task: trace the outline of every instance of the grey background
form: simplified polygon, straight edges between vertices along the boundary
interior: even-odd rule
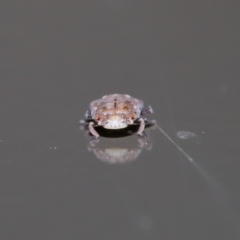
[[[0,75],[0,239],[46,239],[109,239],[113,240],[132,239],[236,240],[240,239],[239,184],[239,132],[239,76],[239,1],[180,1],[172,0],[164,1],[98,0],[78,1],[26,1],[2,1],[0,9],[1,16],[0,43],[1,54]],[[155,114],[151,116],[194,161],[190,162],[157,128],[147,128],[152,149],[143,148],[135,161],[113,164],[99,160],[90,147],[90,136],[79,129],[78,122],[84,115],[90,101],[110,93],[126,93],[143,100],[155,109]],[[101,138],[97,146],[105,145],[130,147],[138,145],[138,137],[133,135],[121,138]],[[175,135],[179,130],[194,132],[198,137],[182,140]]]

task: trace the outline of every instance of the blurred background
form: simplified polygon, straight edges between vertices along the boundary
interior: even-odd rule
[[[135,240],[149,239],[240,240],[239,143],[239,101],[240,74],[239,65],[239,3],[235,1],[212,0],[196,1],[157,0],[149,1],[134,0],[42,1],[3,1],[0,10],[0,53],[0,204],[0,239],[35,239],[74,239]],[[77,123],[82,119],[91,101],[112,93],[125,93],[144,100],[146,106],[151,105],[156,113],[147,117],[158,121],[158,125],[176,142],[178,148],[156,127],[147,128],[148,140],[143,141],[134,134],[118,138],[104,136],[97,142],[91,142],[91,136]]]

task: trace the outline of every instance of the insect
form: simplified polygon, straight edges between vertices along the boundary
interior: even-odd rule
[[[144,131],[145,127],[145,123],[148,123],[147,119],[142,118],[143,115],[147,113],[153,113],[151,106],[144,110],[143,108],[144,106],[143,101],[125,94],[109,94],[111,95],[106,95],[99,99],[91,102],[88,110],[85,115],[85,122],[88,126],[89,130],[93,136],[94,139],[97,139],[99,137],[99,133],[95,129],[95,127],[100,126],[106,129],[111,129],[113,130],[126,128],[130,125],[139,125],[139,128],[137,134],[142,137],[146,137],[146,133]]]

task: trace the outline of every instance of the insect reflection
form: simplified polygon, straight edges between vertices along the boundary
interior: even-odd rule
[[[146,138],[135,138],[134,136],[131,138],[121,138],[124,136],[129,136],[134,134],[137,130],[137,126],[132,126],[120,131],[112,131],[104,129],[100,129],[101,136],[106,136],[100,139],[94,140],[89,141],[89,132],[87,126],[81,126],[80,129],[85,131],[85,135],[88,142],[88,147],[87,147],[89,151],[94,153],[94,155],[100,160],[112,164],[123,164],[131,162],[137,159],[143,150],[152,150],[152,141],[150,137]],[[151,128],[151,126],[147,126],[147,128]]]

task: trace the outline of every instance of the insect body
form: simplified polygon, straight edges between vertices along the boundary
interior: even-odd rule
[[[89,109],[85,114],[86,120],[85,120],[88,124],[89,131],[90,131],[94,138],[98,138],[99,134],[97,132],[94,128],[96,126],[101,126],[107,129],[122,129],[127,127],[133,124],[139,124],[138,136],[146,136],[144,131],[145,125],[145,121],[141,116],[146,113],[153,113],[153,109],[149,106],[146,110],[143,110],[144,103],[143,105],[143,101],[124,94],[109,94],[111,95],[106,95],[99,99],[91,102]]]

